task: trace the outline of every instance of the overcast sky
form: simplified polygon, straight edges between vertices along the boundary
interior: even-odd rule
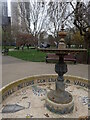
[[[7,0],[8,2],[8,16],[11,16],[11,5],[10,4],[11,0]]]

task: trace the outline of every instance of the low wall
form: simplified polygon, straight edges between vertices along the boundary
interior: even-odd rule
[[[31,76],[24,78],[20,79],[5,86],[1,89],[0,90],[0,103],[12,94],[18,90],[19,90],[27,86],[30,86],[36,84],[42,84],[48,82],[46,83],[55,82],[57,79],[57,75],[55,74],[48,74],[44,75],[39,75]],[[88,83],[89,80],[87,79],[75,76],[67,75],[69,76],[65,75],[64,78],[66,83],[69,83],[85,87],[85,88],[89,88],[90,90],[90,87]]]

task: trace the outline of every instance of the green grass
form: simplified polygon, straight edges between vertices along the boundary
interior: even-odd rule
[[[26,61],[39,62],[45,62],[46,53],[39,51],[38,51],[35,49],[31,49],[29,50],[25,50],[21,51],[23,50],[13,51],[9,51],[9,54],[7,55],[12,56]]]
[[[14,49],[15,46],[5,46],[6,48],[10,49]],[[2,45],[2,49],[4,49],[4,45],[3,47]]]

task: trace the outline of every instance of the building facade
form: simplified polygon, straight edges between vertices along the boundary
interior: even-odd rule
[[[8,7],[7,2],[3,2],[1,3],[2,5],[2,26],[8,25],[9,22],[8,17]]]
[[[12,18],[8,17],[8,5],[7,1],[2,2],[0,3],[1,7],[1,10],[0,15],[2,19],[0,23],[1,23],[2,35],[2,45],[7,46],[5,45],[9,45],[9,43],[11,40],[11,19]]]
[[[21,46],[20,45],[25,43],[21,41],[24,41],[24,38],[26,40],[28,36],[31,36],[29,35],[28,34],[27,27],[27,23],[28,22],[28,24],[29,22],[29,2],[20,2],[22,3],[18,2],[20,3],[16,2],[11,2],[11,19],[12,33],[14,40],[17,46]],[[23,15],[21,14],[23,14],[23,10],[25,7],[26,12],[25,16]],[[27,20],[26,22],[26,20],[25,17],[27,17],[27,18],[28,21]]]

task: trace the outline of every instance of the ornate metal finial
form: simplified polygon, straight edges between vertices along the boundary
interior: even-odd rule
[[[58,33],[60,37],[60,40],[58,45],[58,49],[65,49],[66,47],[65,40],[64,39],[66,35],[66,32],[64,31],[65,29],[64,28],[64,24],[62,23],[61,27],[61,31]]]
[[[64,24],[61,25],[61,29],[63,32],[64,28]]]

